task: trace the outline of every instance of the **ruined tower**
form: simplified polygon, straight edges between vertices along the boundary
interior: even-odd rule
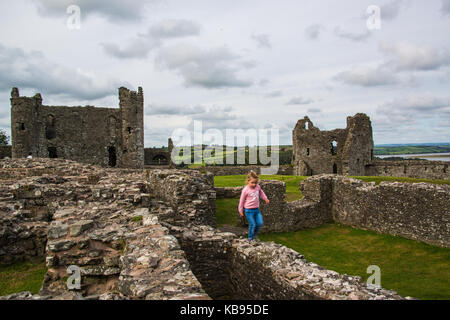
[[[365,166],[371,163],[373,159],[373,150],[374,148],[371,123],[370,118],[365,114],[359,113],[352,117],[347,117],[347,127],[344,129],[336,129],[329,131],[322,131],[315,127],[311,121],[307,116],[298,121],[293,131],[293,163],[295,175],[306,176],[325,173],[331,173],[349,175],[365,175]]]
[[[143,93],[141,88],[136,92],[123,88],[119,89],[120,108],[101,108],[90,106],[47,106],[42,104],[42,98],[40,94],[30,97],[20,97],[18,88],[13,88],[11,94],[11,116],[12,158],[24,158],[31,152],[34,157],[55,158],[63,158],[102,166],[136,168],[142,168],[144,164],[143,102]]]
[[[40,94],[37,94],[33,97],[20,97],[18,88],[13,88],[11,92],[11,123],[12,147],[12,157],[17,158],[26,157],[30,152],[35,156],[40,153],[39,146],[39,127],[41,126],[40,117],[40,112],[42,104],[42,98]]]
[[[143,91],[141,87],[138,88],[138,92],[128,90],[127,88],[121,87],[119,90],[119,95],[122,126],[122,163],[124,167],[133,168],[142,168],[144,164],[144,131],[143,112],[144,106]]]

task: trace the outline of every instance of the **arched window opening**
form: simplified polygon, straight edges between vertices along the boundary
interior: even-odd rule
[[[336,140],[333,140],[331,143],[331,153],[332,155],[336,155],[337,154],[337,150],[338,144]]]

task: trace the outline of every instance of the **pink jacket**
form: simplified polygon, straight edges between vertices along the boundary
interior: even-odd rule
[[[258,183],[254,189],[250,188],[247,184],[242,190],[239,204],[238,209],[239,212],[243,212],[244,207],[245,208],[259,208],[259,200],[260,196],[263,200],[265,200],[269,199],[267,197],[261,188],[259,184]]]

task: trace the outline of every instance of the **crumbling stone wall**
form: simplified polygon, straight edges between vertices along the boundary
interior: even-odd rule
[[[366,167],[366,176],[385,176],[406,177],[426,179],[450,179],[450,175],[449,162],[443,161],[415,160],[402,160],[398,161],[376,160],[371,164]]]
[[[293,157],[294,175],[308,176],[325,173],[329,173],[355,175],[365,175],[364,171],[365,165],[370,164],[373,159],[373,152],[374,146],[373,142],[371,122],[368,116],[362,113],[359,113],[352,117],[347,117],[347,127],[344,129],[337,129],[329,131],[322,131],[313,125],[310,119],[306,116],[302,119],[298,121],[293,131]]]
[[[30,152],[36,157],[64,158],[102,166],[138,168],[142,168],[144,164],[143,99],[142,87],[136,92],[121,87],[119,91],[120,108],[99,108],[91,106],[80,107],[48,106],[42,104],[42,98],[40,94],[30,97],[21,97],[17,88],[12,88],[11,101],[12,158],[26,158]]]
[[[360,277],[343,275],[331,270],[326,269],[306,260],[302,255],[289,248],[273,243],[264,243],[250,244],[244,239],[238,239],[235,235],[217,230],[207,226],[190,226],[188,227],[178,227],[173,231],[187,255],[193,271],[202,283],[206,291],[212,298],[219,299],[269,300],[273,299],[284,300],[335,299],[372,299],[376,300],[385,299],[404,299],[395,292],[376,287],[366,285]]]
[[[193,168],[190,170],[197,170],[203,172],[211,172],[215,176],[243,175],[247,175],[251,170],[255,171],[257,174],[261,174],[261,168],[269,168],[269,166],[204,166],[206,167]],[[280,165],[277,174],[280,175],[293,175],[293,167],[290,165]]]
[[[213,177],[210,173],[205,175],[199,172],[192,170],[169,170],[165,169],[161,170],[156,169],[154,170],[147,170],[148,180],[152,186],[155,196],[160,200],[160,204],[169,207],[171,210],[165,210],[163,221],[176,225],[185,225],[188,223],[199,225],[205,225],[216,226],[216,203],[215,205],[216,195],[213,183]]]
[[[363,229],[367,229],[382,233],[395,235],[436,245],[450,247],[450,186],[425,183],[414,183],[382,182],[377,186],[373,183],[366,183],[359,180],[341,177],[332,177],[333,189],[332,209],[333,219],[337,222]]]
[[[0,161],[0,171],[17,172],[23,177],[19,180],[3,173],[0,207],[10,209],[5,214],[10,223],[2,224],[2,235],[9,237],[0,239],[7,258],[18,247],[26,260],[30,256],[27,252],[39,252],[42,259],[44,252],[48,269],[39,295],[21,294],[5,297],[16,299],[185,299],[210,299],[190,269],[189,263],[175,238],[159,223],[157,202],[151,193],[151,188],[143,170],[121,169],[105,169],[61,159],[12,159]],[[82,268],[81,290],[68,290],[66,285],[67,269],[71,264]],[[33,241],[39,236],[43,237],[40,246],[28,246],[30,237]],[[11,234],[16,231],[17,241],[11,241]],[[25,214],[35,218],[35,220],[26,220]],[[27,234],[26,240],[21,234]],[[43,216],[50,219],[43,221]],[[6,264],[12,261],[4,260]]]
[[[171,137],[168,140],[168,148],[145,148],[144,150],[145,166],[167,166],[171,169],[174,165],[172,158],[173,143]]]

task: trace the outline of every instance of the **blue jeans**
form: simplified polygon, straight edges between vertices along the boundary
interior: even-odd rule
[[[248,209],[244,208],[244,212],[247,218],[249,225],[249,229],[248,236],[249,240],[250,240],[254,239],[263,224],[263,218],[261,212],[259,208]]]

